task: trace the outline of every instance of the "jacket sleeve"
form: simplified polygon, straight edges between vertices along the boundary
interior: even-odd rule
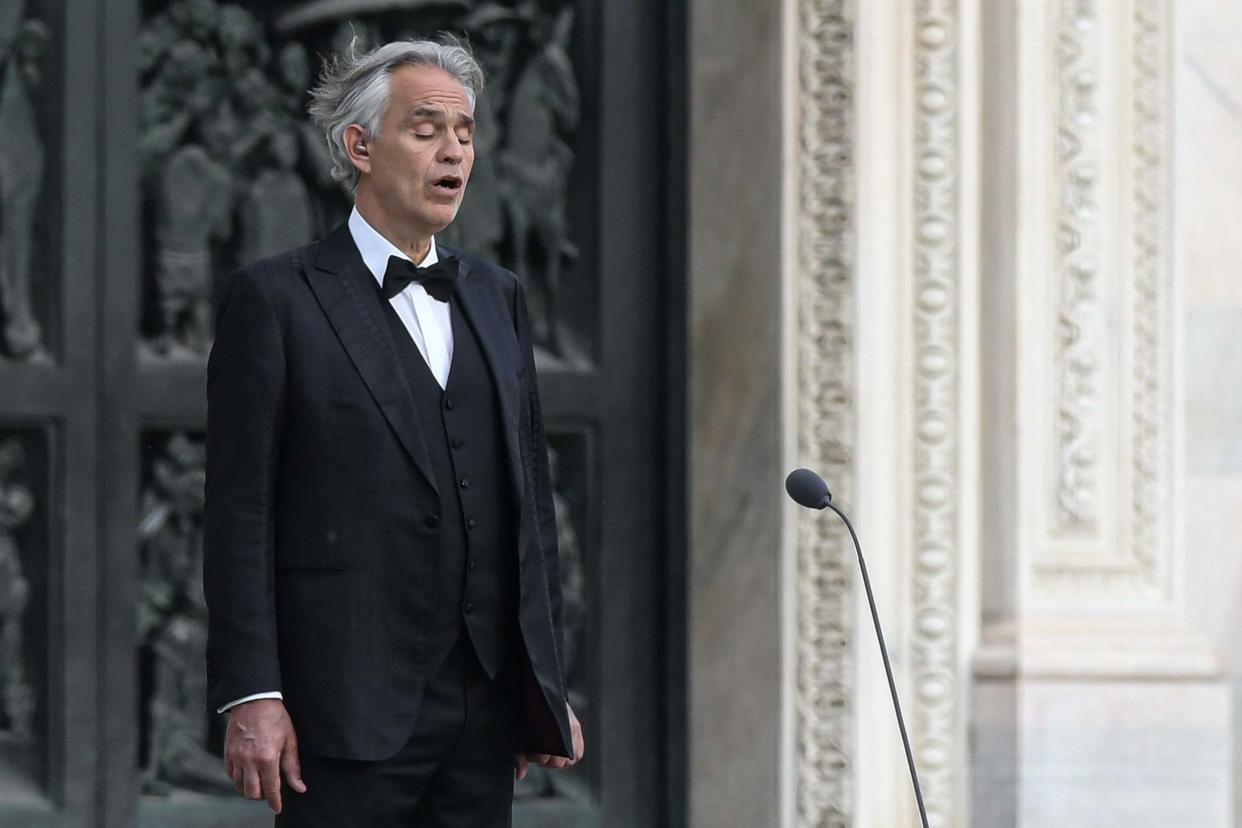
[[[523,360],[523,386],[529,411],[530,443],[532,454],[535,521],[552,617],[559,663],[564,664],[564,652],[562,618],[562,592],[559,568],[559,556],[557,522],[549,464],[546,437],[542,415],[526,301],[520,283],[515,280],[514,316],[516,333]]]
[[[281,691],[274,612],[274,531],[273,496],[285,390],[285,356],[278,318],[265,288],[262,269],[244,269],[232,275],[225,286],[217,314],[216,334],[207,367],[207,446],[204,524],[204,591],[208,612],[207,671],[209,708],[217,709],[231,700],[254,694]]]

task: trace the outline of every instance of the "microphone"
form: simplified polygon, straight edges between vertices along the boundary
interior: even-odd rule
[[[807,468],[797,468],[787,476],[785,484],[786,490],[790,497],[799,504],[807,508],[821,510],[831,503],[831,494],[828,486],[821,476]]]
[[[800,468],[789,473],[785,482],[786,491],[793,500],[803,507],[820,510],[827,508],[836,513],[847,527],[854,545],[881,653],[896,716],[903,744],[923,828],[929,828],[923,797],[890,663],[868,573],[858,537],[848,517],[832,503],[831,491],[822,477],[810,469]]]

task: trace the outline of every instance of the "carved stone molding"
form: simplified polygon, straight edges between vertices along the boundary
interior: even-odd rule
[[[798,48],[801,109],[799,171],[797,356],[798,360],[798,455],[801,462],[825,472],[837,496],[847,503],[854,489],[854,239],[853,216],[854,37],[853,6],[848,0],[801,0]],[[797,523],[796,717],[795,772],[797,826],[849,826],[852,821],[853,730],[852,687],[853,550],[845,530],[836,521],[822,520],[803,509]]]
[[[957,240],[959,232],[959,127],[958,12],[956,0],[919,0],[914,19],[913,204],[913,294],[912,298],[913,404],[911,525],[912,536],[910,662],[913,696],[911,731],[930,824],[948,826],[958,824],[956,796],[959,748],[959,676],[957,599],[960,544],[958,522],[961,491],[959,468],[960,393],[959,332],[960,259]]]
[[[1168,15],[1165,0],[1135,0],[1134,13],[1132,115],[1134,120],[1133,161],[1132,229],[1129,241],[1133,275],[1133,340],[1131,389],[1131,555],[1138,578],[1150,584],[1168,576],[1165,567],[1171,542],[1167,519],[1171,485],[1169,412],[1171,347],[1167,231],[1168,220],[1167,195],[1168,162],[1171,157],[1166,102],[1169,80]]]
[[[1091,2],[1067,3],[1058,19],[1058,165],[1065,175],[1057,203],[1058,259],[1064,284],[1076,278],[1079,289],[1072,304],[1060,304],[1056,336],[1060,389],[1075,397],[1072,406],[1059,397],[1057,415],[1062,426],[1073,421],[1077,430],[1058,428],[1053,432],[1058,469],[1074,471],[1056,475],[1055,508],[1046,545],[1035,564],[1035,586],[1056,600],[1087,591],[1100,591],[1125,600],[1138,596],[1159,601],[1172,595],[1170,366],[1172,357],[1168,228],[1169,126],[1168,122],[1169,16],[1166,0],[1130,0],[1105,16]],[[1109,190],[1095,183],[1089,193],[1074,181],[1102,177],[1103,157],[1087,158],[1085,148],[1115,146],[1120,176]],[[1103,230],[1086,231],[1083,217],[1102,212],[1100,204],[1117,205]],[[1088,67],[1074,49],[1092,49],[1088,43],[1111,42],[1115,47]],[[1091,469],[1116,456],[1116,485],[1101,485]],[[1080,249],[1064,256],[1067,228],[1076,228]],[[1116,113],[1103,112],[1104,94],[1123,102]],[[1109,274],[1101,263],[1111,250],[1121,253]],[[1094,30],[1106,24],[1117,29],[1109,38]],[[1065,153],[1066,146],[1078,147],[1074,163]],[[1068,528],[1073,545],[1058,544]],[[1083,41],[1081,46],[1066,46],[1071,37]],[[1098,503],[1092,506],[1092,490],[1099,490]]]
[[[1055,281],[1058,286],[1055,343],[1056,412],[1055,527],[1060,532],[1094,531],[1098,524],[1101,461],[1103,341],[1101,296],[1104,274],[1101,269],[1102,153],[1100,61],[1100,8],[1095,0],[1063,0],[1056,30],[1056,57],[1058,113],[1056,128],[1055,178],[1057,189],[1056,268]]]

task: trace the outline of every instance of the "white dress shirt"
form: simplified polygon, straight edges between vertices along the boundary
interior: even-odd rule
[[[410,282],[402,292],[389,300],[411,336],[441,388],[446,387],[453,354],[453,341],[449,303],[436,300],[428,294],[422,285]],[[408,261],[409,257],[373,228],[354,207],[349,220],[349,229],[367,267],[381,285],[390,255],[397,256]],[[439,257],[435,239],[432,237],[427,255],[416,265],[426,267],[436,263]]]
[[[452,360],[453,344],[450,304],[432,298],[420,284],[410,282],[401,293],[388,300],[403,323],[441,388],[446,387]],[[361,215],[355,206],[348,221],[349,230],[367,268],[382,286],[389,256],[397,256],[408,261],[409,257],[372,227]],[[222,713],[241,703],[264,698],[284,699],[279,690],[253,694],[231,701],[217,710]],[[428,253],[417,265],[426,268],[439,260],[436,242],[432,236]]]

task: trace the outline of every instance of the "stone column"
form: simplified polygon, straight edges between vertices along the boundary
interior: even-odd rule
[[[1179,422],[1174,400],[1177,290],[1170,269],[1170,18],[1167,0],[1087,0],[1041,3],[984,2],[982,283],[983,449],[982,468],[983,640],[974,662],[973,824],[983,826],[1228,826],[1230,708],[1215,657],[1185,622],[1183,559],[1176,492]]]
[[[776,828],[781,818],[781,742],[785,715],[782,643],[783,497],[782,300],[786,259],[784,255],[783,38],[782,0],[749,0],[737,3],[691,0],[689,18],[689,121],[690,537],[688,588],[689,823],[696,828],[735,825]]]

